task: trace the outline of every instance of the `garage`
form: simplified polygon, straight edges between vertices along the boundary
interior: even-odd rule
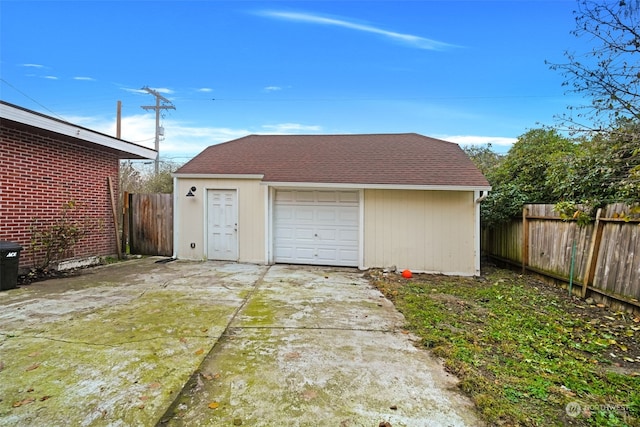
[[[359,191],[284,190],[276,190],[273,209],[273,229],[274,261],[278,263],[287,263],[357,267],[359,263],[359,202],[360,196]]]
[[[491,187],[466,153],[456,144],[412,133],[399,134],[297,135],[251,135],[209,147],[174,173],[174,249],[176,258],[195,260],[208,259],[270,264],[278,263],[354,267],[361,269],[395,267],[420,272],[471,276],[480,274],[480,203]],[[217,206],[209,206],[212,192],[234,193],[233,220],[228,222],[227,236],[233,236],[233,257],[209,246],[216,225],[224,225],[220,214],[209,215]]]

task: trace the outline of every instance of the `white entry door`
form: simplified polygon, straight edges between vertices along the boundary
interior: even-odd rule
[[[322,265],[349,266],[358,266],[359,240],[359,192],[353,191],[278,190],[275,195],[274,212],[274,262]]]
[[[238,246],[237,231],[238,227],[237,212],[237,195],[235,190],[208,190],[208,227],[207,232],[208,258],[214,260],[225,260],[238,261]]]

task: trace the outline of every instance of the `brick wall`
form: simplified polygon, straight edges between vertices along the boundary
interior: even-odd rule
[[[21,270],[40,263],[43,256],[31,248],[31,228],[35,221],[43,225],[51,224],[61,217],[64,205],[72,200],[76,201],[76,207],[67,211],[70,219],[89,231],[65,258],[112,255],[117,252],[107,177],[111,177],[117,195],[119,159],[116,154],[105,148],[84,146],[70,139],[49,132],[8,127],[4,122],[0,128],[0,239],[15,242],[23,246],[20,263]]]

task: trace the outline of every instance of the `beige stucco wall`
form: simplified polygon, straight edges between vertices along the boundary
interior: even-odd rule
[[[174,192],[176,199],[174,226],[174,250],[178,259],[207,260],[206,228],[207,224],[207,189],[237,190],[238,236],[238,262],[265,263],[267,260],[265,252],[266,226],[266,196],[268,189],[257,179],[221,179],[207,178],[203,179],[185,178],[177,178],[176,183],[176,188]],[[195,197],[185,197],[191,186],[196,186]],[[191,243],[195,243],[195,249],[190,247]]]
[[[473,191],[427,191],[405,190],[364,190],[364,265],[369,268],[376,267],[381,268],[395,266],[400,269],[409,268],[414,271],[429,272],[463,275],[476,275],[475,258],[476,211]]]

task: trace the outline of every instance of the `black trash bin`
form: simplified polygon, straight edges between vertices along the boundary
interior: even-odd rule
[[[0,291],[17,288],[17,282],[19,266],[19,261],[20,253],[23,248],[19,245],[15,243],[7,241],[0,241]]]

